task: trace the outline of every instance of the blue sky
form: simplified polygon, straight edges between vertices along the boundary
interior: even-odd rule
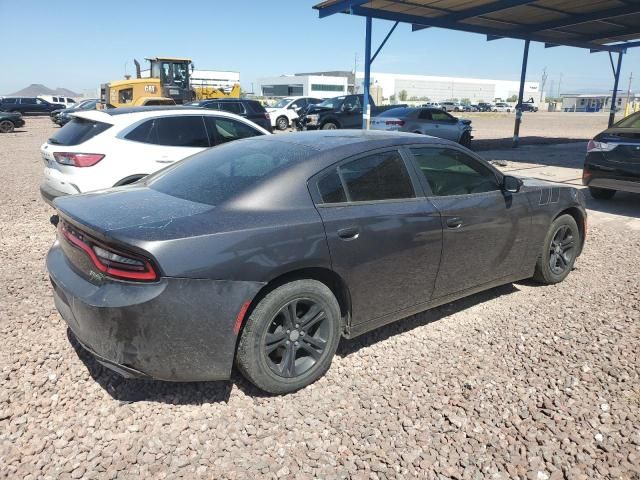
[[[5,67],[0,78],[0,93],[10,93],[33,83],[42,83],[52,88],[65,87],[80,91],[98,87],[100,83],[122,78],[126,61],[129,74],[134,72],[133,59],[159,55],[191,57],[197,68],[240,71],[244,90],[249,90],[257,77],[305,71],[352,69],[356,52],[360,60],[361,70],[364,47],[364,18],[339,14],[322,20],[311,7],[320,0],[236,0],[229,2],[192,0],[188,2],[135,0],[106,2],[70,0],[62,2],[35,0],[26,1],[0,0],[0,16],[3,20],[3,38],[12,40],[3,47],[2,57]],[[515,40],[486,41],[479,35],[435,29],[412,33],[410,25],[400,25],[374,63],[373,70],[383,72],[509,79],[519,79],[523,42]],[[586,50],[565,47],[547,49],[536,43],[531,46],[527,81],[539,81],[545,65],[549,75],[547,91],[552,81],[556,92],[562,74],[562,91],[612,89],[613,79],[607,53],[590,54]],[[634,71],[636,90],[640,91],[640,47],[624,57],[620,89],[626,90],[630,71]],[[393,24],[385,21],[373,21],[374,49]]]

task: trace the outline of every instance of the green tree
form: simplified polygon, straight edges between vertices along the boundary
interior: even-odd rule
[[[460,102],[460,103],[465,104],[471,104],[471,100],[468,98],[462,98]]]
[[[393,94],[389,97],[389,101],[392,103],[394,103],[396,100],[396,96],[397,95]]]
[[[405,101],[407,100],[408,94],[406,90],[401,90],[398,94],[399,99],[404,102]]]
[[[518,96],[514,94],[515,95],[511,95],[513,96],[508,97],[506,101],[509,102],[516,102],[518,100]]]

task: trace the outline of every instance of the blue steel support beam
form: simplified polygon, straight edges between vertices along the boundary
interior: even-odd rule
[[[319,18],[324,18],[335,14],[344,12],[349,11],[353,8],[365,4],[370,0],[342,0],[337,3],[323,8],[319,9]]]
[[[396,21],[374,54],[371,58],[371,63],[374,63],[373,62],[392,34],[400,22]]]
[[[530,41],[525,39],[525,43],[523,56],[520,82],[518,98],[518,102],[516,106],[516,116],[514,128],[513,144],[513,148],[517,148],[519,144],[519,133],[522,116],[522,106],[528,59]]]
[[[618,55],[617,69],[615,70],[614,83],[612,95],[611,106],[608,124],[608,127],[611,128],[615,121],[615,116],[617,96],[617,92],[618,88],[621,70],[622,58],[623,54],[621,51]]]
[[[362,16],[420,25],[425,25],[487,35],[499,36],[518,39],[536,41],[544,43],[546,40],[533,34],[523,34],[475,25],[443,21],[438,18],[429,18],[401,13],[373,9],[365,7],[354,7],[352,10],[353,14]],[[600,45],[588,42],[583,42],[563,41],[562,44],[566,46],[571,46],[579,48],[587,48],[602,51],[610,51],[619,52],[624,48],[617,46]]]
[[[363,99],[363,103],[362,107],[363,111],[363,119],[362,128],[368,131],[370,120],[370,110],[369,95],[370,77],[371,55],[371,41],[372,19],[369,15],[366,19],[365,51],[365,65],[364,78]]]

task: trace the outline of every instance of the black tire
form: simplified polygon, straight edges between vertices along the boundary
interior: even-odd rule
[[[558,283],[564,280],[573,268],[578,252],[580,251],[581,241],[580,231],[574,218],[570,215],[564,214],[553,221],[545,237],[542,250],[537,261],[533,278],[536,281],[543,284],[553,284]]]
[[[329,288],[319,281],[306,279],[293,281],[283,285],[268,293],[254,308],[244,327],[237,350],[236,363],[243,376],[260,389],[273,394],[282,394],[295,391],[312,383],[325,374],[329,368],[339,342],[341,319],[340,310],[337,300]],[[308,327],[304,327],[306,314]],[[290,315],[295,311],[295,319]]]
[[[15,127],[15,126],[12,121],[7,120],[3,120],[1,121],[0,122],[0,133],[10,133],[14,131]]]
[[[335,122],[331,121],[326,121],[321,127],[322,130],[331,130],[340,128],[338,126]]]
[[[471,144],[471,139],[472,141],[471,134],[467,131],[462,134],[459,144],[467,148],[470,148]]]
[[[281,116],[276,119],[276,127],[280,130],[286,130],[289,126],[289,121],[287,117],[285,116]]]
[[[616,190],[605,189],[601,188],[593,187],[589,187],[589,192],[591,196],[595,199],[602,200],[608,200],[612,198],[615,194]]]

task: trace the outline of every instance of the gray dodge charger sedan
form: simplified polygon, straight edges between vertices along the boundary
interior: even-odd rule
[[[271,393],[286,393],[308,385],[326,373],[341,337],[350,338],[410,315],[498,285],[530,278],[550,285],[566,278],[582,249],[587,229],[583,194],[574,188],[504,175],[470,151],[450,141],[404,133],[339,130],[257,137],[226,144],[191,157],[130,186],[55,200],[58,235],[46,258],[56,305],[75,337],[99,362],[125,376],[177,381],[227,380],[234,364],[256,386]]]

